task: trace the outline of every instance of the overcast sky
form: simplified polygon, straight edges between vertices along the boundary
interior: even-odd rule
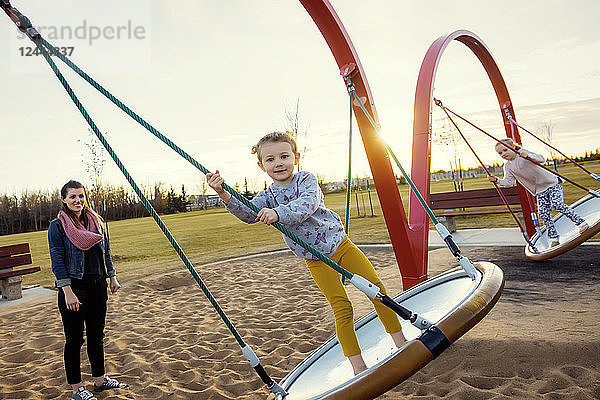
[[[146,0],[87,2],[72,0],[14,0],[12,4],[26,14],[52,44],[72,52],[71,59],[138,113],[209,169],[220,169],[229,183],[248,181],[261,188],[266,177],[257,168],[249,147],[268,131],[285,129],[285,111],[300,101],[300,115],[306,131],[300,146],[306,146],[305,168],[330,180],[343,179],[347,167],[348,97],[332,56],[315,24],[297,0],[170,1]],[[428,47],[436,38],[462,28],[478,34],[493,54],[505,78],[520,123],[535,131],[542,122],[553,121],[555,145],[571,155],[600,148],[600,30],[597,26],[600,4],[597,0],[464,1],[446,2],[331,0],[357,50],[371,88],[386,141],[395,149],[406,169],[410,170],[414,92],[419,68]],[[20,37],[11,21],[2,13],[0,21],[0,193],[36,189],[55,189],[71,178],[89,182],[85,167],[85,141],[90,139],[87,126],[41,56],[27,56],[31,42]],[[74,89],[133,176],[142,184],[161,182],[179,187],[186,183],[189,193],[197,192],[202,175],[67,69],[63,68]],[[448,46],[438,70],[435,93],[448,106],[499,136],[503,134],[499,111],[490,85],[480,64],[465,46],[457,42]],[[492,151],[493,143],[465,127],[464,131],[477,145],[485,162],[498,162]],[[107,160],[103,181],[118,185],[128,185],[111,160]],[[449,168],[448,152],[434,144],[432,169]],[[359,140],[355,140],[355,173],[361,176],[369,174]],[[533,140],[523,136],[525,146],[544,153]],[[473,161],[463,148],[465,166]]]

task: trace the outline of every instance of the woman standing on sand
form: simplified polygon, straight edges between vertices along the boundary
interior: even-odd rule
[[[110,289],[113,294],[120,288],[111,259],[108,240],[102,228],[101,217],[87,205],[85,188],[81,183],[71,180],[64,185],[61,190],[62,209],[57,218],[51,221],[48,232],[48,238],[52,269],[56,277],[56,285],[58,289],[58,306],[61,314],[65,335],[64,360],[68,384],[72,385],[73,393],[71,400],[96,400],[93,394],[85,388],[81,377],[80,350],[84,342],[83,335],[85,325],[87,340],[87,353],[90,362],[95,391],[123,388],[127,385],[105,375],[103,345],[108,285],[106,279],[110,277]]]

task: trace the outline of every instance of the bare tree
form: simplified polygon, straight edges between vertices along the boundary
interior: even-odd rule
[[[153,189],[154,194],[153,195],[153,199],[150,201],[152,205],[158,213],[163,213],[166,209],[167,204],[166,189],[163,187],[164,183],[160,182],[155,182]]]
[[[540,132],[542,137],[546,142],[554,147],[553,140],[553,130],[555,126],[551,120],[549,120],[541,123],[538,128],[538,132]],[[551,158],[552,158],[555,171],[557,171],[557,156],[556,151],[552,148],[548,146],[548,150]]]
[[[455,191],[461,191],[464,189],[463,182],[462,166],[461,157],[462,155],[458,145],[459,143],[458,136],[455,130],[446,119],[440,119],[436,125],[439,126],[432,138],[433,142],[444,146],[445,147],[449,148],[450,152],[445,152],[448,154],[450,161],[450,170],[452,174]]]
[[[92,184],[91,187],[91,201],[95,203],[94,206],[98,207],[102,207],[102,214],[106,211],[104,206],[104,202],[101,198],[102,188],[102,177],[106,161],[106,155],[105,150],[102,144],[97,138],[91,129],[88,129],[90,135],[84,140],[77,140],[84,145],[84,149],[81,155],[83,163],[89,179]],[[109,132],[105,132],[104,135],[107,136]]]
[[[298,150],[300,153],[300,159],[298,165],[298,171],[302,170],[301,166],[306,153],[308,150],[307,143],[308,123],[302,121],[300,117],[300,102],[299,97],[296,100],[295,107],[291,108],[287,106],[285,108],[285,126],[287,131],[291,132],[298,146]]]
[[[206,209],[207,207],[207,197],[208,187],[207,183],[205,179],[202,179],[199,185],[196,185],[196,189],[198,190],[199,196],[199,205],[201,209]]]

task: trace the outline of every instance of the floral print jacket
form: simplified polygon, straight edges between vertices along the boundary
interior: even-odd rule
[[[323,194],[314,175],[305,171],[299,171],[289,185],[276,186],[272,184],[265,190],[258,193],[251,202],[260,209],[265,208],[275,209],[279,217],[279,222],[301,239],[325,255],[330,257],[337,250],[345,236],[343,224],[338,214],[325,207]],[[245,223],[255,223],[256,213],[233,196],[227,206],[227,210]],[[288,237],[284,236],[285,242],[295,255],[302,258],[317,259],[313,255]]]

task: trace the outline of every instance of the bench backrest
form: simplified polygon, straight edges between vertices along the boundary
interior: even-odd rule
[[[430,206],[433,210],[469,207],[497,206],[504,205],[503,201],[495,188],[480,189],[452,192],[434,193],[430,194]],[[520,200],[517,186],[510,186],[512,187],[500,188],[509,205],[520,204]]]
[[[22,244],[0,247],[0,270],[31,264],[32,262],[30,251],[29,243],[24,243]]]

